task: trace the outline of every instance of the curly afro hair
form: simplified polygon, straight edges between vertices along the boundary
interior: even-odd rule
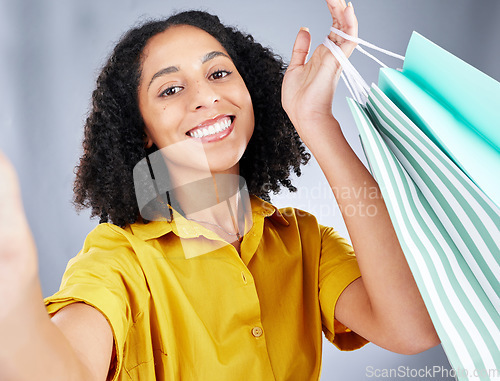
[[[188,11],[175,14],[167,19],[147,22],[127,32],[117,44],[97,80],[97,85],[92,95],[91,109],[84,128],[83,155],[75,169],[74,198],[73,202],[78,211],[88,207],[92,209],[91,217],[100,217],[100,223],[109,222],[123,227],[139,220],[139,210],[133,182],[133,169],[136,164],[158,148],[154,145],[146,150],[144,143],[144,123],[138,107],[138,88],[141,75],[142,53],[150,38],[174,25],[188,25],[200,28],[210,34],[225,48],[245,82],[253,103],[255,119],[254,133],[240,161],[240,175],[246,180],[249,192],[268,201],[270,192],[278,193],[282,185],[291,191],[297,191],[289,179],[291,171],[300,176],[300,166],[307,163],[310,157],[281,105],[281,86],[286,66],[281,58],[255,41],[251,35],[244,34],[232,27],[223,26],[218,17],[202,11]]]

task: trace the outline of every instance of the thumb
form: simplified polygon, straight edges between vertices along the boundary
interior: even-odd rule
[[[20,186],[18,177],[14,167],[5,155],[0,150],[0,270],[8,271],[8,267],[3,267],[8,263],[16,263],[22,266],[25,274],[34,274],[37,272],[36,265],[36,259],[33,261],[33,254],[36,258],[36,246],[24,211]],[[0,282],[1,284],[3,274],[0,274]],[[29,266],[25,263],[27,259]],[[2,290],[0,286],[0,295]]]
[[[305,64],[310,47],[311,43],[311,37],[308,28],[301,27],[298,33],[294,44],[291,58],[288,70],[293,70],[296,68]]]
[[[20,212],[23,211],[19,181],[15,170],[13,166],[6,156],[0,151],[0,225],[4,227],[12,223],[13,219],[16,219],[20,217]]]
[[[0,183],[0,199],[10,198],[15,195],[19,192],[19,181],[17,175],[13,166],[7,157],[4,153],[0,151],[0,179],[3,179]]]

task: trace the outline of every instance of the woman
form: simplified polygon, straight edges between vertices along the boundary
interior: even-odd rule
[[[395,352],[416,353],[438,344],[438,339],[402,253],[381,196],[371,190],[379,188],[347,144],[330,108],[341,68],[325,47],[319,46],[306,64],[311,37],[305,28],[297,34],[291,61],[281,84],[283,64],[249,37],[221,25],[215,17],[195,11],[172,16],[168,21],[147,24],[128,33],[117,46],[100,77],[93,98],[93,109],[87,122],[84,149],[75,184],[76,203],[91,207],[102,223],[88,235],[81,252],[68,265],[60,291],[42,303],[34,244],[23,214],[15,173],[2,156],[0,169],[3,181],[0,190],[1,209],[0,294],[4,302],[0,320],[0,374],[3,379],[68,379],[68,375],[77,380],[134,379],[250,379],[311,380],[320,378],[321,330],[339,349],[355,349],[369,341]],[[312,216],[289,208],[279,211],[262,199],[282,185],[292,188],[287,175],[309,159],[292,127],[316,157],[340,205],[357,255],[332,229],[320,226]],[[139,193],[150,185],[130,175],[137,163],[160,148],[169,175],[167,218],[152,222],[155,213],[141,216]],[[352,7],[339,0],[327,0],[335,27],[357,36],[357,23]],[[355,46],[332,34],[328,36],[349,56]],[[251,197],[246,201],[238,176],[244,177]],[[153,209],[165,218],[162,207],[162,199]],[[158,174],[153,162],[151,178]],[[201,198],[200,186],[209,193]],[[285,114],[279,108],[280,95]]]

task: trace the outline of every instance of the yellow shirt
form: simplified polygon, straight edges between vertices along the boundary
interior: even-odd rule
[[[318,380],[321,372],[322,330],[330,341],[342,350],[354,350],[366,344],[366,340],[334,320],[335,303],[346,286],[361,275],[350,245],[331,228],[319,225],[314,216],[299,210],[288,208],[278,210],[270,204],[252,195],[251,199],[253,224],[241,243],[241,258],[233,246],[228,245],[202,255],[187,257],[182,250],[187,242],[204,245],[221,241],[215,233],[175,213],[173,222],[158,221],[128,225],[123,229],[113,224],[101,224],[88,234],[81,252],[69,261],[58,292],[44,301],[49,315],[71,303],[80,301],[93,306],[103,313],[112,327],[115,345],[113,380],[180,380],[187,381],[234,380]]]

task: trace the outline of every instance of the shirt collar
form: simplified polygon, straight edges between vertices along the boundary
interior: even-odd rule
[[[172,221],[164,220],[156,221],[152,221],[146,224],[139,222],[127,225],[126,230],[130,230],[135,236],[145,241],[160,237],[171,232],[183,238],[200,236],[201,232],[197,229],[196,225],[187,220],[174,209],[173,214],[174,217]],[[285,226],[289,226],[289,223],[276,207],[270,203],[251,194],[250,199],[253,218],[268,218]],[[208,229],[203,229],[205,233]],[[210,231],[207,233],[210,235]]]

